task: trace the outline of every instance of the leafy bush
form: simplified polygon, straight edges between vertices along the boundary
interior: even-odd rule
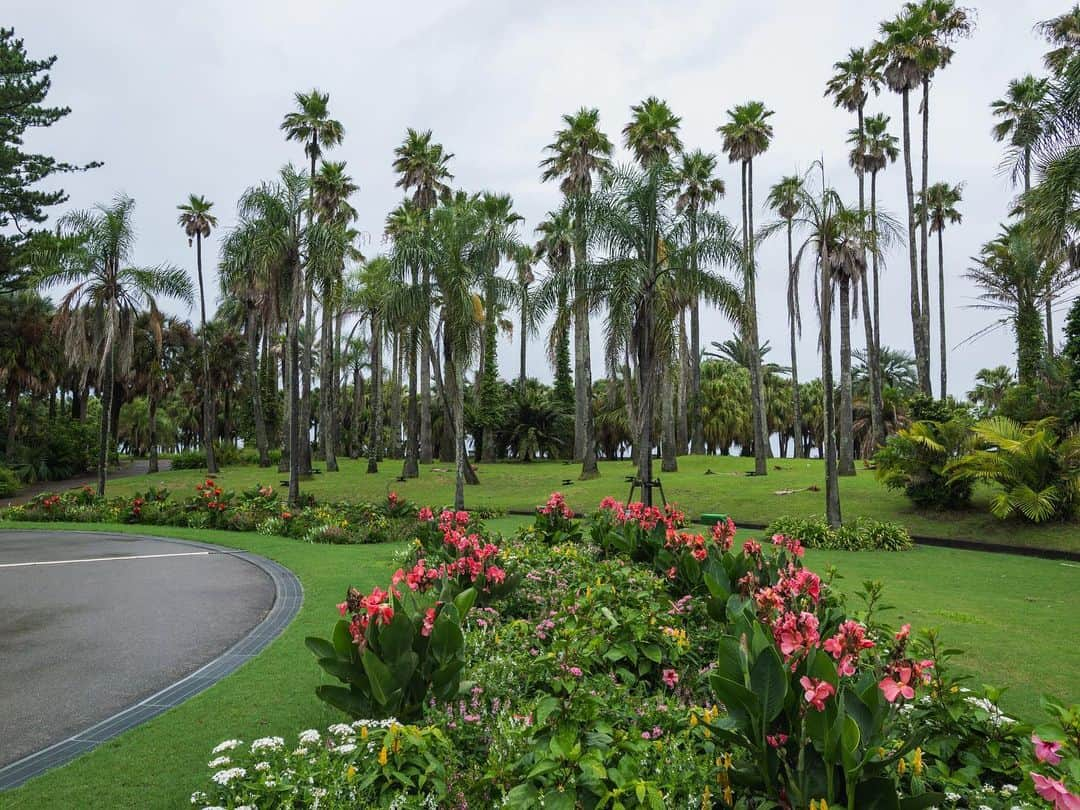
[[[19,479],[25,483],[60,480],[81,475],[95,465],[98,440],[96,423],[78,421],[67,418],[55,418],[43,423],[17,447],[12,466]]]
[[[204,452],[192,450],[173,454],[171,458],[171,465],[173,470],[200,469],[205,469],[206,465],[206,457]]]
[[[0,466],[0,498],[4,498],[11,497],[17,494],[20,488],[20,481],[14,472],[6,467]]]
[[[866,550],[889,551],[904,551],[913,548],[913,543],[907,529],[899,524],[886,521],[880,521],[861,516],[835,529],[822,517],[816,516],[797,518],[785,516],[772,521],[766,529],[766,534],[798,538],[804,547],[853,551]]]
[[[991,512],[1000,520],[1016,515],[1034,523],[1039,523],[1054,519],[1069,519],[1075,516],[1080,499],[1080,432],[1062,439],[1056,431],[1058,421],[1052,418],[1021,424],[1004,417],[995,417],[975,424],[973,431],[980,445],[978,449],[950,463],[946,469],[950,483],[984,481],[996,485],[1001,490],[991,498]]]
[[[973,481],[966,478],[952,480],[945,470],[950,463],[961,457],[971,444],[971,422],[965,417],[957,417],[942,421],[918,421],[892,435],[874,457],[877,478],[890,489],[900,489],[919,506],[952,509],[966,506],[972,495]]]

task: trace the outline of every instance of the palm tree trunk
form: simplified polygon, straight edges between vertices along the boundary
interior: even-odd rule
[[[20,390],[18,384],[9,379],[8,388],[7,438],[6,450],[6,454],[9,461],[14,459],[16,447],[17,425],[17,416],[19,396]]]
[[[288,502],[290,506],[298,506],[300,495],[299,481],[303,463],[301,446],[302,440],[306,443],[306,430],[302,430],[302,413],[300,399],[300,383],[301,370],[299,328],[304,302],[304,288],[303,271],[297,266],[293,269],[294,279],[291,295],[288,325],[288,355],[289,377],[288,388],[289,406],[288,431],[289,485]]]
[[[663,375],[660,388],[661,404],[661,416],[663,424],[661,455],[661,472],[676,472],[678,468],[675,443],[676,439],[676,431],[673,401],[674,388],[672,382],[670,368],[668,368]]]
[[[928,224],[929,216],[923,218],[920,224],[920,245],[921,323],[926,369],[926,395],[932,395],[930,381],[930,346],[931,342],[930,327],[930,299],[928,265]],[[930,81],[927,75],[923,80],[922,113],[922,140],[921,187],[922,199],[925,200],[928,184],[928,154]]]
[[[390,390],[389,399],[390,435],[387,453],[388,458],[398,458],[401,446],[401,429],[402,425],[401,402],[401,370],[400,337],[399,331],[395,329],[389,330],[391,345],[391,358],[392,366],[390,378]]]
[[[309,277],[307,281],[304,321],[307,327],[304,339],[304,348],[301,354],[302,396],[299,421],[301,436],[298,444],[300,456],[302,473],[309,474],[312,470],[312,453],[310,431],[312,412],[311,384],[312,380],[312,361],[314,350],[314,311],[312,281]]]
[[[464,373],[456,360],[450,340],[444,334],[444,361],[445,381],[444,396],[448,397],[451,403],[451,415],[453,424],[455,473],[455,510],[465,509],[464,492],[468,462],[465,444],[464,411]]]
[[[155,393],[155,386],[152,382],[148,387],[147,395],[148,403],[148,474],[159,473],[158,441],[156,421],[158,402]],[[156,363],[154,373],[160,373],[160,368]]]
[[[840,331],[841,399],[839,419],[839,461],[838,474],[845,476],[855,475],[853,432],[851,360],[851,331],[850,280],[847,275],[840,275]]]
[[[793,410],[794,458],[803,458],[803,437],[801,393],[799,387],[796,332],[797,324],[795,313],[796,298],[798,292],[793,285],[789,285],[788,294],[788,309]],[[787,219],[787,247],[789,278],[794,274],[792,220]]]
[[[691,454],[701,455],[706,452],[702,411],[701,378],[700,304],[698,297],[694,296],[690,313],[690,333],[691,337],[690,352],[690,370],[691,374],[689,399],[691,446]]]
[[[831,277],[827,256],[821,256],[821,287],[820,296],[823,398],[824,420],[824,444],[822,451],[825,460],[826,480],[826,519],[831,526],[839,527],[842,523],[835,438],[834,392],[832,362],[831,306]]]
[[[575,443],[577,451],[575,458],[581,458],[582,466],[579,480],[589,480],[599,476],[596,453],[592,408],[591,346],[589,322],[589,305],[584,275],[587,260],[584,227],[579,220],[577,224],[578,231],[574,246],[575,262],[574,319],[575,343],[575,393],[576,425],[580,421],[580,447],[576,436]]]
[[[363,437],[361,427],[361,421],[364,397],[363,378],[359,362],[353,367],[353,398],[351,420],[351,431],[349,455],[351,459],[360,459]]]
[[[426,309],[422,317],[420,356],[420,411],[419,456],[420,463],[430,465],[433,460],[431,397],[431,351],[430,322]],[[425,294],[425,302],[430,300],[430,269],[425,266],[422,272],[422,281]]]
[[[270,466],[267,431],[262,399],[262,391],[258,374],[259,358],[258,352],[259,340],[257,325],[257,313],[254,306],[249,305],[247,311],[247,321],[246,326],[248,345],[248,382],[251,396],[257,448],[259,456],[259,466],[264,468]]]
[[[201,252],[201,233],[196,233],[197,270],[200,300],[201,326],[200,338],[203,372],[203,382],[204,388],[202,393],[203,429],[203,440],[208,474],[216,474],[218,470],[214,453],[212,427],[212,411],[211,404],[212,386],[210,385],[209,358],[206,331],[206,314]]]
[[[105,494],[109,449],[111,433],[111,419],[116,355],[115,346],[115,341],[110,334],[105,352],[107,357],[103,377],[101,393],[101,410],[99,436],[97,482],[97,494],[102,498]],[[115,309],[115,302],[111,306]]]
[[[759,349],[760,344],[757,319],[753,221],[753,184],[752,161],[748,159],[745,163],[744,186],[744,236],[746,247],[744,270],[745,303],[747,323],[745,333],[749,352],[752,402],[755,467],[755,475],[767,475],[767,460],[769,453],[769,438],[767,429],[762,368]]]
[[[863,276],[860,280],[860,289],[863,311],[864,334],[866,343],[866,359],[869,387],[869,401],[871,416],[871,447],[877,447],[883,440],[884,431],[879,377],[881,372],[879,354],[875,341],[875,333],[877,317],[877,309],[871,310],[869,295],[869,281],[866,276],[866,252],[864,247],[863,254]],[[865,173],[861,167],[857,171],[859,198],[860,226],[865,228],[866,222],[865,189]],[[858,112],[859,154],[865,154],[865,130],[864,105],[859,105]],[[876,253],[876,240],[873,246]]]
[[[943,229],[939,229],[937,234],[939,266],[939,276],[938,280],[939,290],[939,330],[940,372],[940,398],[944,400],[947,395],[947,355],[945,293],[945,281],[943,251]]]
[[[334,349],[334,325],[331,282],[324,284],[322,307],[322,329],[320,347],[320,446],[326,465],[326,472],[339,471],[334,444],[334,367],[333,363]]]
[[[919,386],[924,393],[929,395],[929,361],[923,339],[919,278],[918,245],[916,240],[915,205],[912,171],[910,122],[910,90],[905,88],[902,93],[903,145],[908,221],[908,244],[910,279],[910,307],[913,335],[913,342]]]
[[[519,394],[523,399],[526,389],[527,336],[528,292],[528,286],[523,281],[520,304],[520,345],[519,368]]]
[[[880,275],[878,253],[876,249],[871,253],[873,288],[873,342],[876,355],[880,364],[881,347],[880,328],[880,311],[879,288]],[[875,249],[877,246],[877,238],[878,234],[877,227],[876,187],[877,170],[871,173],[870,212],[871,232],[874,239]]]
[[[689,367],[690,363],[686,321],[686,308],[682,307],[679,313],[679,344],[677,374],[677,385],[675,391],[675,451],[677,455],[686,455],[689,441],[689,428],[687,402],[688,392]]]
[[[373,314],[371,321],[371,340],[370,353],[371,383],[368,452],[367,473],[373,474],[378,472],[378,461],[380,457],[382,412],[381,391],[382,370],[381,363],[382,352],[381,339],[381,326],[379,318]]]
[[[405,353],[408,364],[408,396],[406,420],[406,449],[402,472],[402,476],[406,478],[419,478],[419,413],[417,397],[417,357],[416,344],[419,337],[415,328],[409,331],[409,343]]]
[[[281,425],[282,452],[278,468],[279,472],[289,472],[291,468],[291,452],[293,429],[291,399],[291,342],[289,336],[291,332],[291,313],[286,319],[286,335],[282,342],[281,361],[281,374],[283,397],[283,411]],[[277,373],[275,368],[273,375],[276,379]]]

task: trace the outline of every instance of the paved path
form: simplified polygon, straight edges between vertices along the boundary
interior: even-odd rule
[[[120,535],[22,531],[0,532],[0,767],[69,736],[116,713],[199,669],[241,639],[267,615],[275,600],[275,584],[261,568],[228,553],[173,542]]]
[[[48,481],[27,485],[21,489],[17,496],[6,499],[0,505],[7,506],[22,504],[28,502],[38,495],[47,492],[60,492],[85,486],[97,487],[97,477],[94,473],[56,481]],[[136,459],[119,467],[109,470],[108,479],[121,478],[148,474],[149,464],[148,459]],[[171,460],[165,459],[159,459],[159,472],[165,472],[171,470]]]

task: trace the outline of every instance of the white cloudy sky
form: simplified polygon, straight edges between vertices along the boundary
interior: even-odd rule
[[[563,114],[584,105],[599,107],[603,126],[615,141],[632,104],[652,93],[666,99],[682,118],[685,145],[720,151],[717,127],[730,105],[760,98],[775,110],[773,146],[755,165],[759,201],[774,180],[823,156],[832,182],[853,200],[856,186],[846,167],[845,134],[854,122],[821,97],[832,64],[852,46],[866,44],[900,4],[891,0],[724,0],[500,2],[489,0],[395,3],[265,0],[261,2],[205,2],[7,0],[4,16],[35,55],[59,54],[51,101],[73,107],[69,119],[32,139],[31,145],[73,161],[103,160],[105,167],[64,180],[74,207],[90,206],[122,190],[137,199],[138,261],[191,265],[191,253],[175,222],[175,206],[193,191],[214,200],[223,227],[234,221],[235,202],[245,187],[272,176],[284,162],[304,160],[299,145],[284,142],[277,127],[297,91],[317,87],[330,93],[332,112],[346,127],[346,140],[333,158],[346,160],[361,189],[356,205],[376,251],[385,214],[398,200],[390,154],[407,127],[430,128],[455,156],[452,167],[460,188],[509,192],[526,220],[526,236],[558,199],[557,188],[539,182],[538,160]],[[1065,0],[988,0],[972,2],[979,22],[974,37],[959,44],[953,65],[934,83],[930,181],[964,182],[963,224],[946,235],[951,391],[961,394],[978,368],[1013,361],[1011,336],[1002,332],[963,347],[956,344],[990,321],[987,315],[966,308],[973,293],[960,276],[980,244],[995,234],[1013,192],[996,170],[1002,150],[990,137],[989,101],[1000,96],[1009,79],[1040,68],[1043,45],[1032,31],[1033,23],[1063,12]],[[762,247],[759,260],[762,333],[782,356],[786,340],[783,288],[785,256],[780,240]],[[883,341],[911,351],[905,253],[890,258],[883,288]],[[903,216],[903,171],[900,163],[886,171],[880,183],[883,207]],[[734,219],[738,214],[738,171],[724,160],[721,170],[730,192],[719,208]],[[871,101],[868,112],[888,112],[899,136],[899,98],[887,95]],[[732,326],[719,316],[704,318],[705,340],[729,338]],[[800,347],[805,378],[817,370],[813,337],[808,329]],[[505,339],[500,348],[503,374],[515,374],[516,354]],[[533,373],[550,378],[539,343],[529,354]],[[856,345],[861,344],[862,325],[853,324]]]

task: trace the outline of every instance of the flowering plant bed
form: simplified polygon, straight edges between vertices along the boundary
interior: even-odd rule
[[[1048,703],[1053,721],[1036,729],[1001,714],[993,691],[969,692],[952,674],[953,652],[934,634],[880,623],[881,587],[869,582],[857,603],[848,604],[832,587],[832,572],[820,576],[804,567],[800,540],[782,535],[738,543],[728,522],[703,535],[686,532],[680,513],[608,501],[591,519],[553,528],[550,511],[510,540],[486,536],[467,514],[419,512],[417,542],[405,550],[387,589],[347,593],[331,641],[308,641],[330,679],[317,686],[322,696],[354,695],[350,702],[331,700],[357,720],[327,735],[306,732],[302,762],[264,759],[238,746],[229,763],[219,763],[197,805],[276,807],[314,806],[314,789],[322,807],[582,807],[888,808],[1075,807],[1080,727],[1077,710]],[[392,741],[363,739],[377,722],[403,736],[396,753]],[[406,734],[438,759],[438,769],[403,741]],[[399,769],[393,754],[410,750],[412,770]],[[451,643],[433,643],[440,624]],[[553,531],[569,539],[552,542]]]

